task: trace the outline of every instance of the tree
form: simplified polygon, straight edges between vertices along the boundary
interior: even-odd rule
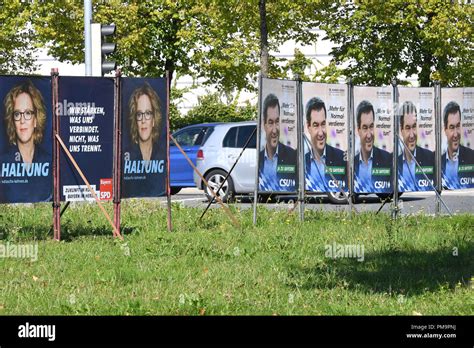
[[[35,51],[32,45],[33,35],[32,28],[27,26],[29,20],[30,10],[30,2],[26,1],[16,1],[4,1],[0,7],[0,21],[1,25],[0,36],[0,74],[30,73],[35,70]]]
[[[171,77],[185,75],[204,78],[209,84],[217,84],[225,93],[244,89],[253,90],[259,69],[260,21],[258,4],[253,0],[185,0],[125,1],[112,0],[105,2],[93,2],[93,22],[108,23],[115,22],[117,29],[116,37],[117,49],[113,56],[126,76],[162,76],[166,70],[170,72]],[[50,54],[62,61],[77,63],[83,62],[83,16],[82,1],[65,1],[60,8],[52,2],[36,1],[33,5],[33,23],[41,43],[47,46]],[[267,23],[269,39],[268,46],[269,50],[276,50],[281,43],[290,39],[305,43],[313,42],[317,35],[310,30],[315,22],[314,10],[316,1],[291,0],[267,1]],[[280,72],[275,68],[275,62],[269,61],[269,72]]]
[[[417,75],[420,86],[429,86],[434,79],[439,79],[444,85],[473,86],[474,66],[473,19],[474,7],[461,1],[454,1],[428,0],[424,1],[412,0],[398,0],[376,1],[363,0],[354,2],[340,1],[326,1],[320,6],[321,28],[327,32],[327,38],[337,45],[332,51],[333,62],[343,67],[343,74],[352,78],[354,83],[379,85],[388,83],[402,74],[406,76]],[[400,83],[408,83],[405,79]]]

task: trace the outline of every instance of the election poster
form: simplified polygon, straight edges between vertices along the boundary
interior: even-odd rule
[[[167,181],[167,140],[168,136],[167,121],[168,114],[167,109],[167,83],[165,78],[122,78],[122,85],[122,175],[122,187],[121,194],[122,198],[139,197],[157,197],[166,195]]]
[[[52,201],[52,111],[51,78],[47,77],[17,76],[0,76],[0,118],[0,203],[31,203]]]
[[[441,93],[441,106],[442,128],[441,132],[442,148],[441,166],[442,170],[442,183],[444,188],[451,189],[459,189],[474,188],[474,88],[442,88]]]
[[[399,139],[398,160],[397,164],[398,172],[398,192],[415,191],[425,191],[434,190],[435,184],[435,158],[436,144],[434,94],[434,88],[420,88],[398,87],[399,99],[397,110],[399,121]]]
[[[327,84],[303,82],[302,89],[304,133],[304,153],[305,190],[315,192],[339,192],[348,190],[348,169],[347,165],[348,135],[348,89],[346,84]]]
[[[355,136],[354,157],[354,192],[359,193],[392,193],[393,144],[394,139],[393,126],[393,91],[391,86],[379,87],[364,87],[354,86],[354,132]]]
[[[261,97],[261,113],[259,116],[259,121],[260,125],[259,130],[260,147],[258,157],[259,186],[258,189],[261,192],[296,192],[298,185],[298,163],[297,146],[298,138],[297,134],[298,130],[297,109],[297,85],[296,81],[270,79],[262,78]]]
[[[85,77],[59,77],[59,94],[57,110],[59,115],[60,135],[68,150],[89,182],[97,197],[102,201],[113,200],[113,145],[114,123],[114,80],[109,78]],[[94,201],[94,197],[67,156],[61,148],[60,166],[61,200],[70,201]]]

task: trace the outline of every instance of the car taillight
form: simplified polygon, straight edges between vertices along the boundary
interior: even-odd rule
[[[205,159],[204,158],[203,150],[201,149],[199,149],[197,153],[197,159],[201,160]]]

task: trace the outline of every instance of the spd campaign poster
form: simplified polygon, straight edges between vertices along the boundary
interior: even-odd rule
[[[297,148],[298,138],[297,134],[298,130],[297,109],[297,85],[296,81],[270,79],[262,78],[261,103],[261,113],[259,116],[260,130],[259,128],[260,146],[258,158],[259,186],[258,190],[261,192],[296,192],[298,185],[298,161]]]
[[[354,157],[354,191],[357,193],[392,193],[393,141],[393,90],[391,86],[381,87],[364,87],[354,86],[354,132],[355,136]]]
[[[52,110],[51,77],[13,76],[0,76],[0,191],[0,203],[30,203],[51,201],[53,192],[52,183]]]
[[[305,154],[304,155],[305,190],[316,192],[340,192],[340,189],[348,191],[348,174],[347,161],[348,139],[348,89],[346,84],[327,84],[303,82],[302,89]]]
[[[399,143],[397,169],[398,167],[398,192],[415,191],[426,191],[433,190],[435,186],[435,158],[436,143],[435,120],[434,93],[434,88],[420,88],[398,87],[399,97],[397,112],[399,119]]]
[[[457,189],[474,188],[474,88],[470,87],[468,88],[442,88],[441,93],[441,106],[442,128],[441,132],[442,148],[441,166],[442,170],[442,183],[444,188],[451,189]]]
[[[167,179],[167,140],[168,136],[167,121],[168,114],[167,105],[167,83],[165,78],[122,78],[122,85],[122,178],[122,187],[121,194],[122,198],[139,197],[156,197],[166,195]]]
[[[59,95],[57,111],[60,116],[60,135],[63,141],[100,200],[113,200],[113,145],[114,123],[114,83],[113,79],[98,77],[59,77]],[[72,163],[61,148],[60,153],[60,172],[61,200],[70,201],[94,201],[94,198]]]

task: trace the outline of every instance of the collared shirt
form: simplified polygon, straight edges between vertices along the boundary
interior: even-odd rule
[[[372,174],[373,154],[373,150],[372,148],[367,164],[365,162],[362,157],[362,153],[359,154],[359,169],[358,176],[357,178],[359,182],[359,186],[364,188],[367,189],[372,188]]]
[[[450,188],[458,188],[459,186],[458,170],[459,166],[459,146],[457,150],[454,154],[454,159],[450,159],[449,157],[449,153],[447,151],[446,156],[446,161],[445,178],[447,182],[447,186]]]
[[[264,157],[263,179],[267,187],[274,189],[278,187],[277,169],[278,159],[278,146],[277,146],[275,154],[274,154],[272,159],[270,159],[267,152],[267,148],[265,146]]]
[[[318,160],[315,155],[313,148],[311,148],[311,159],[310,163],[311,163],[310,171],[306,173],[307,184],[307,188],[313,191],[324,192],[328,192],[327,188],[325,176],[326,151],[326,146],[325,146],[322,154]]]
[[[416,147],[415,150],[412,156],[410,163],[405,156],[405,151],[403,151],[403,167],[402,180],[401,185],[400,185],[403,190],[410,190],[414,191],[417,190],[416,175],[415,177],[416,171],[416,160],[415,162],[416,154]]]

